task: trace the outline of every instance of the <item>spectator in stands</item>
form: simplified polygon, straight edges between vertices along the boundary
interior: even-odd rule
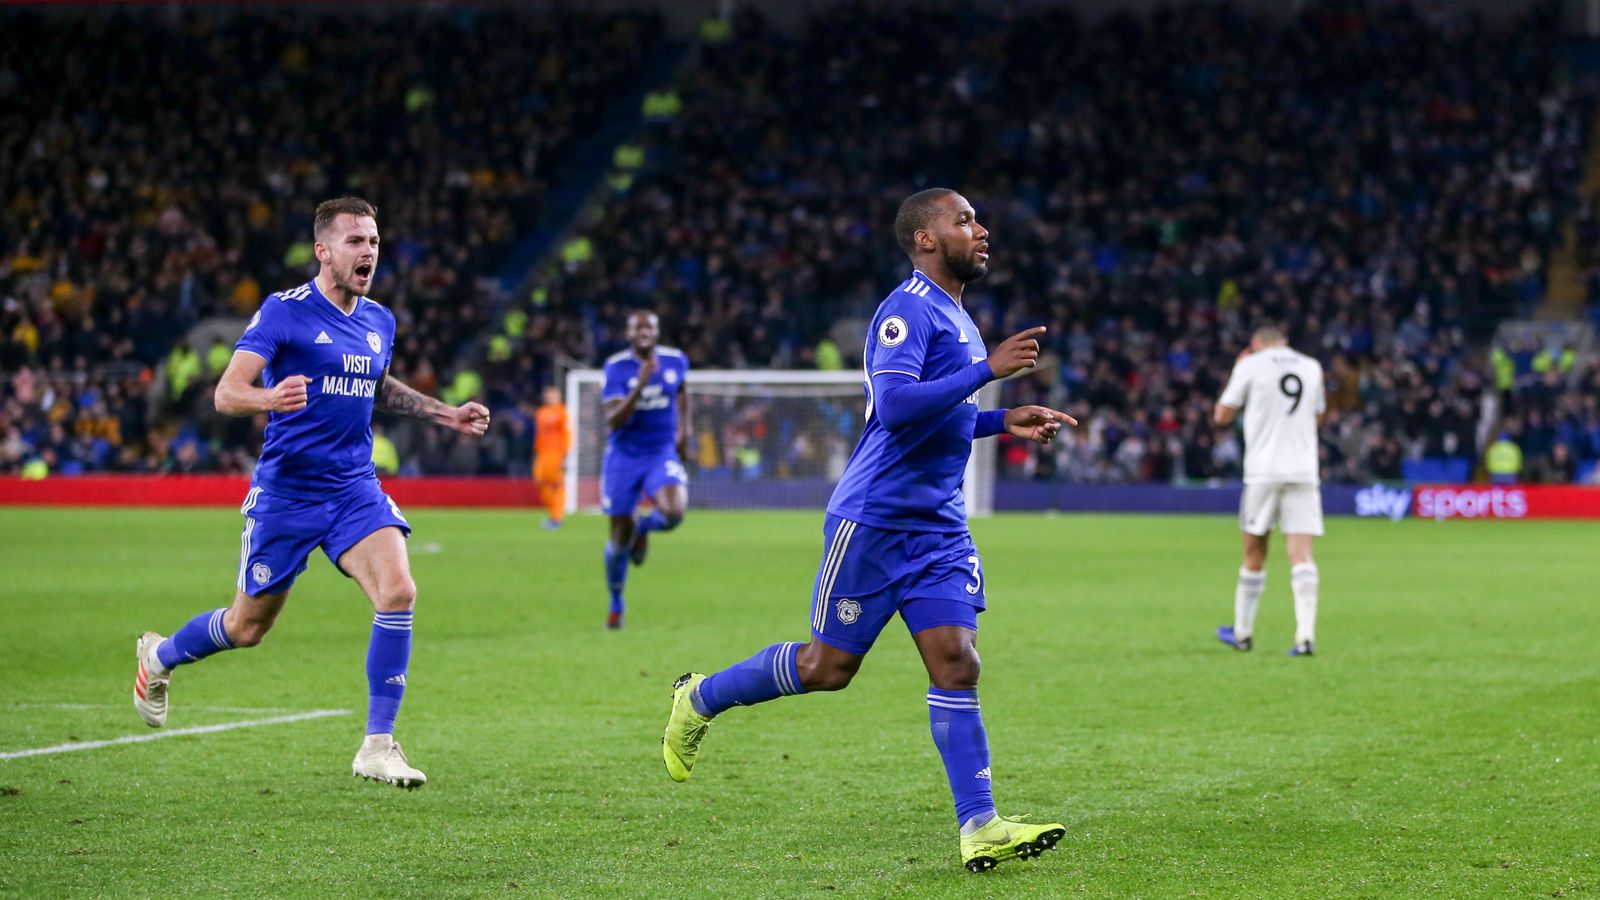
[[[1520,480],[1523,467],[1523,453],[1510,432],[1502,432],[1487,450],[1484,462],[1491,484],[1515,484]]]

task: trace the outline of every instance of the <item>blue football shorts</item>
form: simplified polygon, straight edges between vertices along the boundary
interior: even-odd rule
[[[814,587],[811,628],[814,638],[849,653],[864,655],[897,611],[912,635],[933,627],[953,625],[977,630],[977,614],[986,608],[981,561],[969,532],[939,533],[893,531],[878,529],[829,514],[824,527],[825,550]]]
[[[655,498],[660,490],[667,485],[687,485],[688,477],[684,466],[674,450],[646,456],[635,456],[613,449],[608,449],[603,459],[601,477],[601,492],[602,510],[608,515],[631,515],[644,495]]]
[[[339,558],[362,539],[383,527],[397,527],[408,537],[411,529],[395,502],[383,492],[377,479],[368,479],[327,500],[297,500],[271,494],[260,487],[252,486],[240,510],[246,517],[241,543],[238,590],[251,596],[286,592],[306,569],[311,552],[320,545],[327,558],[337,567]]]

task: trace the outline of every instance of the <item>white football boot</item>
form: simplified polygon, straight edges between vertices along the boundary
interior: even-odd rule
[[[399,744],[393,740],[392,735],[368,735],[353,761],[352,770],[354,776],[379,781],[406,788],[422,787],[427,781],[425,774],[411,766]]]
[[[133,702],[136,710],[145,723],[152,727],[160,727],[165,724],[168,712],[168,692],[171,670],[163,668],[156,654],[156,648],[165,638],[156,632],[144,632],[136,642],[137,672],[133,695]]]

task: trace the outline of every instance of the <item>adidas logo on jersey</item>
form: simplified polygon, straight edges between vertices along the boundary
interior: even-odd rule
[[[406,675],[402,673],[389,677],[385,683],[404,687],[406,684]]]
[[[332,340],[325,331],[321,331],[315,340],[314,344],[333,344]]]
[[[991,767],[985,767],[977,772],[974,777],[977,779],[991,780]]]

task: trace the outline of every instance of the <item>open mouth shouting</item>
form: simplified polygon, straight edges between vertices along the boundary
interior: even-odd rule
[[[371,282],[374,267],[374,263],[370,262],[363,262],[358,264],[353,268],[353,273],[358,284],[365,286]]]

